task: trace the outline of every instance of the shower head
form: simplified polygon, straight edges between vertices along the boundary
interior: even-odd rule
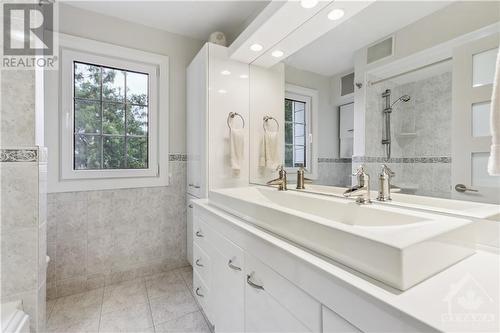
[[[391,104],[391,107],[395,105],[396,104],[401,101],[405,102],[405,103],[410,101],[411,99],[412,98],[408,95],[404,95],[400,97],[395,101]]]

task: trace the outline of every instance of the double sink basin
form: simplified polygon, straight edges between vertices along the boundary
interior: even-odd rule
[[[278,191],[273,188],[256,186],[215,190],[210,192],[209,200],[211,204],[263,229],[273,233],[310,250],[332,259],[397,289],[405,290],[433,275],[462,259],[474,253],[474,234],[471,220],[410,210],[398,207],[383,205],[360,205],[351,200],[291,191]]]

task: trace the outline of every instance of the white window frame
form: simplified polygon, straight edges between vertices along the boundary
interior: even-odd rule
[[[86,190],[154,186],[164,186],[168,184],[168,57],[164,56],[63,34],[59,34],[60,56],[59,86],[60,96],[58,152],[59,158],[59,170],[57,179],[54,184],[55,177],[49,177],[49,191]],[[73,124],[74,110],[73,95],[74,65],[75,61],[145,73],[149,74],[148,136],[148,169],[114,169],[74,170],[74,131]]]
[[[317,153],[317,148],[314,144],[317,142],[317,128],[319,95],[317,90],[290,84],[285,84],[285,99],[291,99],[303,102],[306,104],[306,113],[305,117],[306,125],[306,166],[305,168],[306,176],[311,179],[317,179],[318,162]],[[289,173],[295,173],[300,168],[296,167],[285,167],[286,171]],[[285,165],[285,154],[283,154],[283,165]]]

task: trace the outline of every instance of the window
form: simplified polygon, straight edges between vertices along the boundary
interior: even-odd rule
[[[289,172],[293,172],[300,167],[304,167],[310,178],[315,178],[317,169],[317,153],[312,145],[315,140],[315,129],[318,125],[313,121],[316,121],[318,94],[317,90],[287,84],[285,96],[285,133],[284,166]]]
[[[74,170],[101,169],[147,169],[148,163],[148,74],[74,61],[74,96],[73,100],[74,120]]]
[[[308,167],[306,156],[307,151],[306,140],[307,133],[306,118],[306,111],[307,103],[303,100],[295,100],[287,97],[285,100],[285,167]]]
[[[57,183],[50,185],[53,191],[62,190],[77,190],[151,186],[163,186],[168,184],[168,57],[61,34],[59,39],[61,47],[61,69],[59,78],[61,107],[60,116],[61,130],[59,136],[59,149],[50,149],[58,152],[59,165]],[[84,178],[86,182],[76,182]]]

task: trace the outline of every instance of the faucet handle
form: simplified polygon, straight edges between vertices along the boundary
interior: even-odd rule
[[[386,174],[390,177],[394,177],[396,175],[395,172],[392,171],[386,164],[382,164],[381,175]]]
[[[359,166],[358,167],[354,173],[351,175],[355,176],[359,176],[365,173],[365,168],[363,164]]]

